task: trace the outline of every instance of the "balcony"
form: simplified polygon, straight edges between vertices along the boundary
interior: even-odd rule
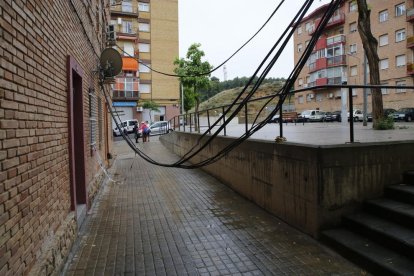
[[[406,21],[409,22],[413,22],[414,20],[414,8],[412,9],[410,9],[406,11]]]
[[[334,27],[342,25],[345,23],[345,14],[343,13],[339,13],[335,15],[327,22],[327,24],[324,29],[325,31],[327,30]],[[308,33],[311,35],[315,32],[321,21],[321,18],[317,18],[319,19],[316,19],[314,25],[315,27],[309,30]]]
[[[115,100],[138,100],[139,96],[139,92],[138,87],[139,89],[139,79],[134,77],[119,77],[115,79],[115,84],[113,84],[113,95],[112,99]]]
[[[111,16],[116,16],[129,17],[137,18],[138,16],[138,7],[137,3],[129,2],[121,2],[120,4],[116,4],[111,6],[110,8]]]
[[[327,80],[327,84],[330,85],[342,84],[343,78],[341,77],[331,77],[333,78],[328,78]]]
[[[409,48],[414,48],[414,36],[409,36],[411,37],[407,37],[407,42],[406,47]]]
[[[319,58],[321,59],[317,59],[314,63],[310,63],[309,66],[309,71],[312,72],[327,68],[327,59],[325,58]]]
[[[345,44],[346,42],[346,36],[344,35],[336,35],[338,36],[333,36],[326,39],[326,45],[329,46],[339,44]]]
[[[414,64],[412,63],[407,63],[406,67],[407,75],[413,76],[414,74]]]
[[[327,58],[327,67],[332,67],[337,66],[346,65],[346,55],[342,55],[338,56]]]

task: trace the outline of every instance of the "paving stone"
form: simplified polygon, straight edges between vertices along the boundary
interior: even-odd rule
[[[240,196],[217,180],[200,170],[185,170],[152,165],[134,155],[122,141],[114,144],[118,157],[110,171],[117,182],[110,182],[101,190],[81,230],[65,269],[63,275],[361,275],[363,271],[326,248],[308,236],[296,230]],[[157,139],[151,139],[151,142],[138,145],[150,156],[167,163],[177,160],[176,156],[167,151]]]

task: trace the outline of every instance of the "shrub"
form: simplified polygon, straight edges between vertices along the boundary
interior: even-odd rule
[[[379,119],[375,127],[376,130],[383,130],[394,129],[394,119],[391,117],[386,117]]]

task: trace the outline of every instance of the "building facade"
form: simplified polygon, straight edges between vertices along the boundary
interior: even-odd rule
[[[105,32],[109,19],[109,0],[30,1],[2,1],[0,7],[1,26],[0,31],[0,169],[0,275],[46,275],[57,274],[67,257],[83,220],[105,178],[104,168],[108,165],[111,149],[111,121],[107,111],[111,103],[106,102],[99,81],[98,69],[100,62],[100,55],[105,46]],[[105,85],[106,90],[110,91],[110,85]]]
[[[371,9],[371,31],[378,41],[378,52],[380,60],[380,76],[382,84],[401,86],[401,89],[382,89],[384,108],[391,108],[414,107],[414,90],[404,89],[404,86],[412,86],[414,73],[413,58],[414,39],[413,34],[413,26],[414,18],[413,1],[385,0],[368,1],[368,5]],[[328,23],[323,34],[318,40],[311,55],[296,81],[294,89],[300,89],[317,85],[336,84],[341,84],[345,82],[349,84],[364,84],[364,50],[357,27],[358,15],[357,1],[343,1],[342,5],[337,10]],[[325,111],[341,110],[342,93],[340,89],[325,89],[300,92],[295,95],[295,105],[298,112],[308,109],[319,109]],[[295,62],[298,61],[320,21],[321,17],[327,8],[326,4],[312,12],[298,24],[294,34]],[[363,109],[363,89],[353,89],[353,102],[354,108]],[[371,99],[370,92],[368,89],[367,110],[371,112]],[[369,85],[369,69],[367,64],[366,68],[367,81]]]
[[[179,79],[158,73],[154,71],[170,74],[174,74],[173,60],[178,57],[178,0],[126,0],[118,1],[112,0],[111,5],[111,23],[114,27],[116,34],[116,43],[115,47],[123,56],[123,68],[122,73],[118,75],[113,86],[113,92],[112,96],[114,109],[120,120],[137,119],[141,121],[145,120],[150,121],[167,120],[179,114]],[[151,111],[143,108],[142,103],[147,100],[152,100],[160,106],[158,111]]]

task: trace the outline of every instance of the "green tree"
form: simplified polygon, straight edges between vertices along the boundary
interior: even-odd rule
[[[197,115],[201,98],[201,90],[209,87],[209,78],[210,74],[205,74],[213,68],[207,61],[202,61],[202,58],[206,55],[203,51],[199,49],[201,45],[196,43],[190,46],[186,54],[186,58],[176,59],[173,64],[177,66],[174,70],[175,73],[181,76],[180,80],[184,88],[184,93],[188,89],[184,96],[187,97],[189,96],[193,98],[195,102],[195,112]],[[195,128],[198,128],[197,124]]]
[[[370,9],[367,4],[366,0],[356,0],[358,7],[358,28],[361,39],[366,56],[368,61],[370,76],[370,85],[380,85],[379,61],[379,57],[377,51],[378,45],[378,41],[373,35],[371,31],[370,18]],[[374,88],[376,89],[371,89],[372,93],[372,108],[373,124],[373,128],[377,129],[380,121],[384,120],[383,102],[381,90],[380,88]]]
[[[142,105],[143,108],[145,109],[149,109],[150,120],[152,123],[152,115],[151,117],[152,111],[159,111],[157,112],[161,111],[159,109],[160,106],[155,102],[151,100],[145,100]]]

